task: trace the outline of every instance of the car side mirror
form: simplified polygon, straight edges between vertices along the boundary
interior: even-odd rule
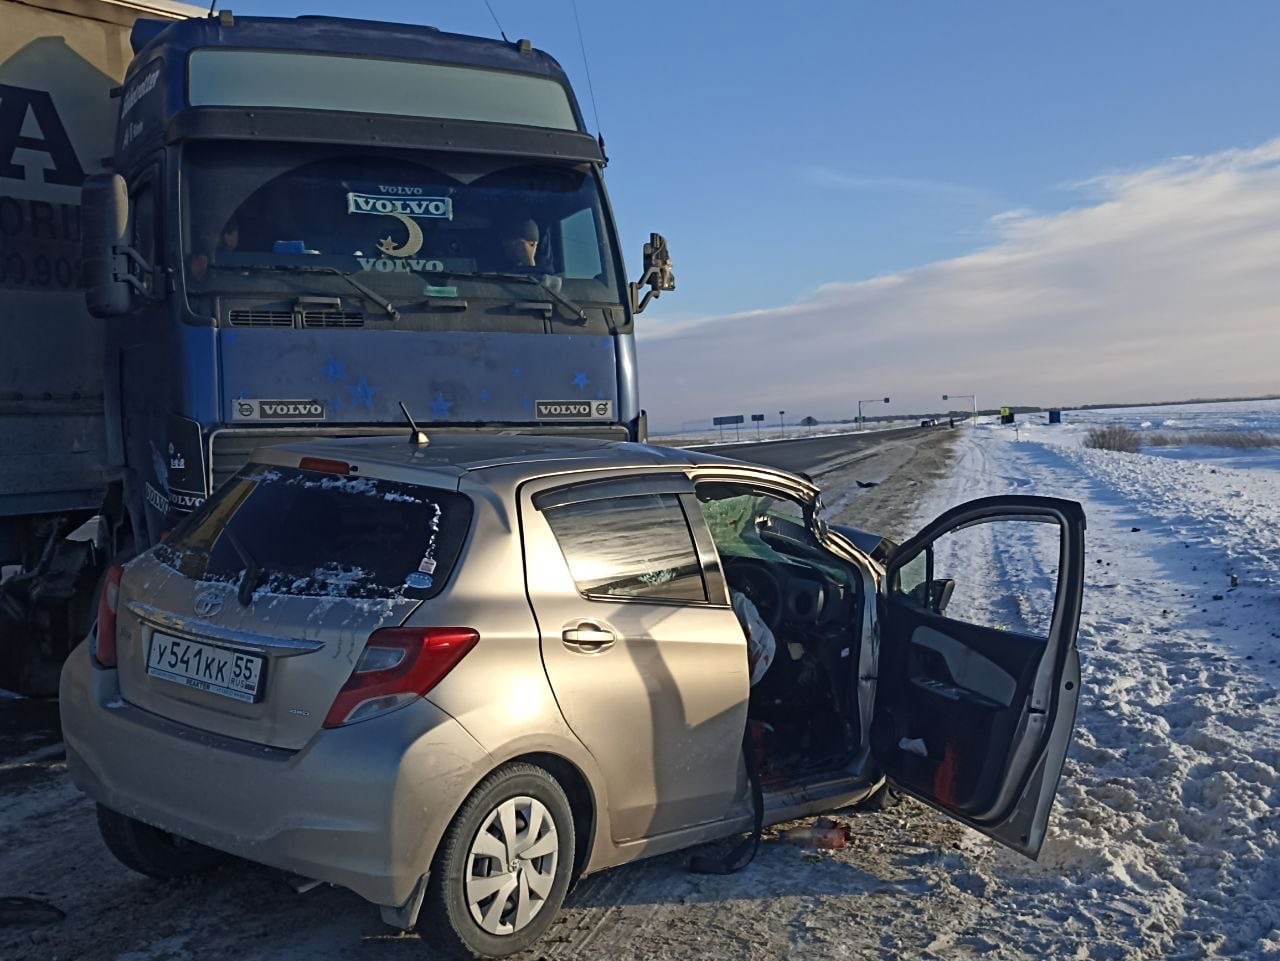
[[[956,585],[955,579],[936,579],[931,582],[930,591],[930,609],[937,614],[943,614],[953,595]]]
[[[94,317],[106,317],[126,313],[131,305],[133,292],[149,296],[147,288],[130,269],[131,265],[144,275],[154,269],[129,244],[129,193],[124,178],[118,174],[98,174],[87,177],[81,190],[82,256],[86,307]]]
[[[675,290],[674,265],[669,254],[666,240],[661,234],[651,233],[650,241],[643,246],[643,273],[640,279],[630,285],[632,307],[633,313],[638,314],[643,311],[651,299],[659,297],[662,292]],[[640,287],[649,286],[642,299],[638,300]]]

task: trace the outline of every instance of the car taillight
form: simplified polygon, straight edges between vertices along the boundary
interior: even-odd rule
[[[117,652],[116,637],[119,588],[123,572],[122,565],[113,565],[106,571],[99,600],[94,655],[97,662],[104,667],[115,667],[117,663]]]
[[[331,728],[370,718],[395,709],[425,694],[443,679],[478,642],[479,632],[467,627],[426,627],[422,628],[383,628],[371,634],[353,672],[336,697],[324,721],[323,727]]]

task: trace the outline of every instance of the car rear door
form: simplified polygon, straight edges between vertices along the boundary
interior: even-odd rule
[[[545,670],[566,722],[598,763],[608,791],[609,831],[616,842],[652,837],[724,818],[737,796],[749,684],[745,636],[734,615],[688,479],[683,473],[666,472],[566,484],[564,476],[527,483],[521,490],[520,505],[528,594],[539,626]]]
[[[1053,498],[1009,495],[970,501],[943,514],[890,556],[880,598],[881,639],[872,748],[891,784],[1033,859],[1039,852],[1071,735],[1079,695],[1080,667],[1075,643],[1082,602],[1085,518],[1079,503]]]

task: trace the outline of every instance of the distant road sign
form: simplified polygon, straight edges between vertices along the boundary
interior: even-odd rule
[[[713,418],[713,422],[715,426],[720,426],[740,424],[744,423],[744,416],[740,414],[736,415],[718,416]]]
[[[764,414],[752,414],[750,418],[752,422],[757,422],[762,421],[766,418]]]

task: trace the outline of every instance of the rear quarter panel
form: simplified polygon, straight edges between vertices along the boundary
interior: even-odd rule
[[[517,515],[508,491],[498,491],[464,477],[458,489],[472,498],[475,508],[473,527],[450,584],[438,597],[423,604],[407,622],[414,625],[468,626],[480,631],[480,642],[427,698],[458,721],[493,758],[494,769],[513,759],[532,754],[552,754],[570,763],[582,774],[593,797],[597,823],[607,815],[608,804],[596,763],[566,724],[548,682],[542,662],[538,627],[525,588],[524,560]],[[597,830],[587,866],[588,871],[610,861],[609,832]],[[477,783],[490,772],[478,772]],[[460,804],[471,788],[457,798]]]

